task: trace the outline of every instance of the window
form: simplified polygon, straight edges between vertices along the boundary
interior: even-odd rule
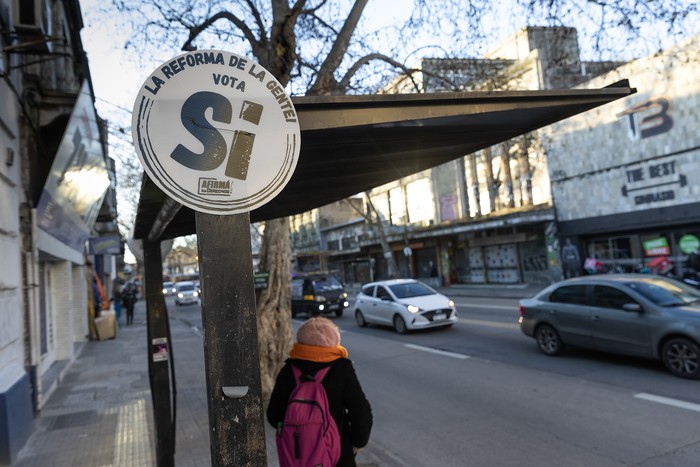
[[[594,305],[600,307],[616,309],[622,309],[624,304],[632,303],[636,303],[636,301],[623,291],[613,287],[596,285],[593,290],[594,301]]]
[[[362,293],[363,294],[369,296],[373,296],[374,292],[374,285],[366,285],[368,286],[364,286],[361,291]]]
[[[384,287],[380,286],[377,288],[376,295],[377,293],[377,298],[382,299],[392,299],[391,295],[389,293]]]
[[[572,285],[570,286],[562,286],[551,293],[549,298],[550,302],[573,304],[586,304],[586,285]]]

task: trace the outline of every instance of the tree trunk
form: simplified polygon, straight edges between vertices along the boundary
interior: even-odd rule
[[[370,192],[365,192],[366,199],[371,212],[369,218],[371,223],[379,237],[384,257],[387,262],[389,278],[391,279],[399,277],[399,269],[389,244],[386,232],[384,228],[383,217],[373,204],[371,200]]]
[[[291,246],[289,238],[289,219],[285,217],[265,222],[264,240],[261,247],[259,271],[269,272],[268,285],[267,289],[258,290],[256,294],[257,308],[257,323],[259,343],[262,394],[263,400],[268,400],[275,382],[276,377],[288,356],[292,343],[291,304]]]
[[[507,145],[502,145],[502,164],[503,182],[506,194],[506,203],[504,203],[508,208],[512,208],[516,206],[515,205],[512,176],[510,164],[510,156]]]
[[[490,213],[496,212],[497,198],[497,189],[493,171],[493,165],[491,149],[486,147],[483,151],[483,160],[487,182],[488,193],[489,199]]]

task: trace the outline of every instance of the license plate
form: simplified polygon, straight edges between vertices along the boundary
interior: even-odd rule
[[[337,304],[331,304],[330,306],[329,304],[329,309],[333,310],[334,309],[338,309],[339,307],[339,305]]]
[[[443,313],[439,313],[441,314],[434,314],[433,316],[433,320],[439,320],[447,318],[445,317],[447,316]]]

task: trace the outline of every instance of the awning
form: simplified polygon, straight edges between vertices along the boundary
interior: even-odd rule
[[[301,151],[295,172],[288,184],[276,198],[250,213],[251,223],[305,212],[494,145],[634,93],[626,79],[601,89],[536,91],[510,91],[352,96],[293,97],[301,128]],[[134,238],[167,239],[196,233],[194,211],[173,202],[144,174],[134,230]]]

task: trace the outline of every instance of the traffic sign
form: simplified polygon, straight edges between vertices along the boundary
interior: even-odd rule
[[[300,151],[300,132],[298,119],[292,101],[276,78],[256,62],[233,53],[217,50],[200,50],[179,55],[159,66],[145,81],[135,101],[132,119],[132,135],[137,154],[147,174],[165,193],[176,201],[197,211],[217,215],[225,215],[249,212],[271,200],[284,188],[294,172]]]

